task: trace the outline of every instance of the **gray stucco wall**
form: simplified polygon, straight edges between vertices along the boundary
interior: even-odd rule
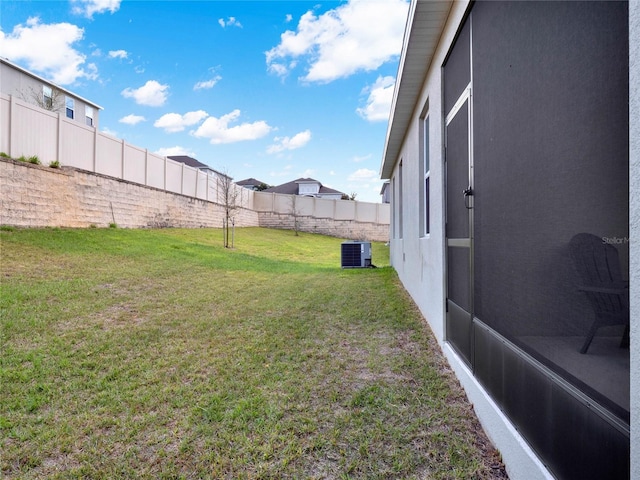
[[[631,307],[631,329],[630,333],[631,345],[630,354],[631,358],[630,379],[631,405],[631,480],[640,480],[640,242],[640,90],[638,86],[640,82],[640,1],[629,1],[629,24],[630,48],[629,52],[630,86],[630,122],[629,126],[630,140],[630,255]]]

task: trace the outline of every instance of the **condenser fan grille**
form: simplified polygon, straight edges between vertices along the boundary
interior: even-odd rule
[[[371,242],[345,242],[341,244],[341,264],[342,268],[363,268],[371,266]]]

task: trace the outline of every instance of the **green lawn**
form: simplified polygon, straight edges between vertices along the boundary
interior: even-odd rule
[[[222,248],[222,230],[14,229],[0,228],[0,478],[212,478],[251,479],[502,478],[503,470],[425,324],[389,266],[387,246],[373,244],[373,269],[340,269],[340,239],[259,228],[236,229],[234,250]]]

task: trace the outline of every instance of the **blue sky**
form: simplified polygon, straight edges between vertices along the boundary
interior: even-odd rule
[[[164,155],[189,155],[217,170],[228,172],[236,181],[252,177],[274,186],[301,177],[313,177],[326,186],[351,194],[357,192],[357,200],[379,202],[381,183],[378,176],[408,6],[407,0],[289,1],[151,1],[89,0],[51,1],[2,0],[0,7],[0,55],[102,106],[99,129],[130,143]]]

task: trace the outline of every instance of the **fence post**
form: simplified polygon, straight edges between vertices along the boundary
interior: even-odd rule
[[[124,180],[125,162],[125,153],[126,143],[124,139],[122,139],[122,143],[121,160],[121,173],[120,178]]]
[[[60,159],[62,155],[62,117],[60,112],[57,112],[57,128],[56,151],[56,159],[54,160],[60,161]]]
[[[180,193],[183,194],[184,180],[184,173],[185,165],[186,164],[182,163],[181,174],[181,178]]]
[[[97,168],[98,148],[98,129],[94,127],[93,144],[93,157],[92,161],[93,171],[95,173],[97,172]]]
[[[149,152],[147,147],[145,150],[145,174],[144,178],[145,186],[148,186],[148,164]]]
[[[10,117],[9,126],[10,130],[9,135],[9,154],[12,158],[16,158],[18,155],[14,150],[16,141],[15,140],[15,130],[14,125],[16,124],[15,119],[16,114],[17,110],[15,100],[15,96],[11,94],[10,99]]]

